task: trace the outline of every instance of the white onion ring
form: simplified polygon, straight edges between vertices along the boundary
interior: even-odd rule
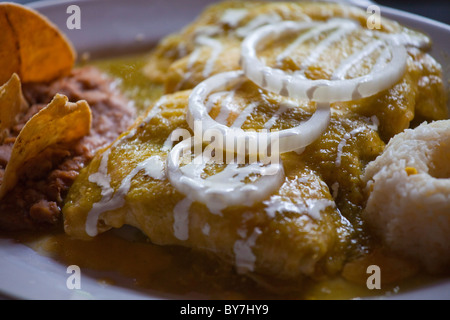
[[[197,166],[190,172],[184,172],[180,167],[179,159],[182,152],[190,151],[193,142],[193,138],[184,140],[173,147],[168,156],[167,161],[167,171],[168,179],[175,188],[192,200],[204,203],[212,213],[221,214],[221,210],[229,206],[240,205],[250,206],[266,198],[281,186],[284,180],[284,170],[281,162],[267,165],[267,166],[251,164],[246,167],[240,168],[235,164],[228,164],[224,171],[232,165],[233,174],[227,179],[219,179],[223,177],[219,173],[206,179],[200,178],[204,165]],[[245,169],[252,166],[250,173],[262,175],[256,181],[248,183],[243,183],[236,179],[235,174],[241,179],[239,170],[245,174]],[[216,180],[207,180],[214,176]],[[191,163],[187,165],[194,166],[196,164]]]
[[[223,137],[244,138],[251,143],[259,144],[261,133],[255,132],[247,132],[240,128],[229,127],[216,121],[210,116],[204,103],[208,95],[214,91],[223,90],[239,81],[243,75],[243,71],[233,71],[215,75],[205,80],[194,88],[189,98],[189,103],[187,115],[187,121],[192,130],[194,130],[194,121],[202,121],[202,135],[208,130],[217,130]],[[298,126],[288,129],[274,132],[264,133],[266,140],[278,142],[278,152],[283,153],[297,150],[306,147],[317,139],[326,129],[330,121],[331,113],[329,103],[318,103],[316,110],[310,119]],[[235,146],[224,145],[224,150],[230,152],[235,152]],[[251,150],[247,150],[250,154]]]
[[[257,56],[257,48],[285,33],[298,31],[317,26],[318,23],[286,21],[265,26],[256,30],[244,39],[241,48],[241,66],[246,76],[262,88],[275,93],[297,99],[306,99],[318,102],[334,102],[355,100],[373,95],[392,86],[399,80],[406,70],[406,60],[407,56],[406,49],[388,36],[382,38],[391,50],[392,58],[383,69],[357,78],[340,80],[311,80],[294,74],[290,74],[280,69],[269,67],[259,60]]]

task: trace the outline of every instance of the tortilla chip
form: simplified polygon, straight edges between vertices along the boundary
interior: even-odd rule
[[[57,27],[46,18],[35,11],[23,6],[11,3],[0,3],[0,28],[1,32],[0,41],[0,83],[6,82],[15,71],[24,83],[31,82],[47,82],[57,78],[68,74],[74,66],[76,55],[71,43],[61,32]]]
[[[0,87],[0,143],[2,143],[4,139],[8,134],[9,130],[18,122],[18,115],[24,113],[28,108],[28,104],[23,96],[22,92],[21,83],[18,75],[14,73],[7,83]]]
[[[17,73],[20,69],[20,56],[18,50],[18,46],[16,36],[12,27],[7,18],[5,13],[4,4],[0,4],[0,28],[1,32],[0,41],[0,83],[5,83],[10,78],[13,73]]]
[[[31,161],[43,151],[52,145],[69,143],[78,139],[88,134],[90,130],[92,117],[90,108],[87,102],[83,100],[73,103],[69,103],[67,97],[63,95],[57,94],[50,103],[50,104],[35,115],[27,122],[16,139],[11,155],[10,160],[6,166],[3,178],[3,182],[0,188],[0,200],[10,190],[15,186],[19,179],[22,172],[28,161]]]

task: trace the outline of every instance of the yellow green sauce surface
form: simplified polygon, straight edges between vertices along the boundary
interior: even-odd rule
[[[384,264],[381,289],[369,289],[365,280],[371,277],[365,267],[375,259],[373,255],[346,266],[341,274],[316,280],[306,280],[297,286],[278,281],[238,275],[232,266],[221,262],[217,258],[195,250],[176,246],[158,246],[149,242],[146,236],[136,229],[126,227],[116,230],[111,230],[88,241],[72,239],[63,232],[38,236],[21,235],[15,237],[41,254],[52,258],[57,262],[67,265],[77,264],[82,270],[93,270],[102,272],[106,275],[97,278],[99,285],[128,287],[140,291],[150,290],[151,294],[190,296],[217,299],[350,299],[366,297],[384,297],[420,288],[438,282],[440,278],[421,274],[410,264],[398,265],[395,258],[383,256],[381,261],[375,260]],[[141,72],[147,57],[143,55],[89,62],[88,64],[96,66],[115,79],[118,87],[127,98],[134,101],[139,116],[163,94],[162,86],[150,82]],[[399,265],[405,269],[398,270]],[[351,204],[348,211],[352,211]]]

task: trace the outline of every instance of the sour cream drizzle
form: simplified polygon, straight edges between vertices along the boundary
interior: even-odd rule
[[[224,137],[237,137],[247,139],[256,145],[259,144],[260,138],[265,137],[271,141],[275,141],[278,145],[278,152],[281,153],[293,151],[307,146],[317,139],[328,126],[331,114],[329,103],[318,103],[315,111],[311,118],[295,127],[275,132],[262,133],[251,131],[246,131],[239,128],[226,126],[210,116],[204,103],[208,96],[214,92],[227,89],[241,82],[243,78],[243,71],[232,71],[215,75],[205,80],[195,87],[190,95],[187,116],[187,121],[192,130],[196,121],[202,121],[202,134],[211,129],[217,130]],[[224,147],[226,151],[235,152],[235,146],[226,144]],[[254,152],[257,150],[248,150]]]
[[[332,44],[338,41],[346,35],[357,29],[358,25],[355,23],[350,21],[346,22],[340,22],[339,25],[341,27],[331,33],[324,39],[318,43],[314,49],[301,64],[301,71],[299,72],[304,72],[307,68],[316,62],[325,50]],[[335,26],[332,23],[331,26]],[[316,28],[320,30],[320,27]]]
[[[263,233],[259,228],[255,228],[252,233],[248,238],[244,239],[237,240],[234,245],[233,249],[235,256],[235,263],[238,273],[243,273],[250,272],[254,271],[254,266],[256,261],[256,257],[253,251],[253,247],[255,246],[257,238]]]
[[[192,77],[194,65],[199,59],[204,46],[211,48],[211,52],[209,57],[205,64],[201,75],[206,78],[212,74],[216,62],[223,50],[223,46],[220,40],[211,37],[222,32],[222,30],[217,26],[203,26],[198,29],[195,36],[194,43],[199,46],[191,53],[186,67],[187,71],[182,79],[177,86],[177,91]],[[257,28],[267,24],[278,22],[283,19],[276,13],[273,12],[257,16],[245,25],[235,30],[236,35],[241,38],[245,37]],[[243,9],[227,9],[219,21],[222,24],[226,24],[233,28],[237,27],[242,20],[247,16],[249,10]]]
[[[278,109],[272,116],[264,125],[264,129],[271,129],[279,119],[283,113],[287,111],[289,108],[290,107],[282,103]]]
[[[229,26],[233,28],[237,27],[242,20],[247,16],[248,12],[248,10],[244,9],[227,9],[222,16],[220,20],[220,22]]]
[[[102,187],[102,198],[100,202],[94,203],[92,209],[89,211],[86,222],[86,233],[90,236],[96,236],[98,232],[97,226],[100,214],[104,212],[114,210],[122,207],[125,203],[125,197],[128,193],[131,187],[132,180],[139,172],[144,170],[146,175],[154,179],[162,179],[164,176],[164,163],[159,156],[153,156],[146,159],[137,165],[122,181],[119,187],[115,192],[111,186],[105,184],[103,179],[98,180],[98,176],[94,176],[91,180],[92,175],[89,179],[90,182],[94,182],[98,184]],[[110,182],[110,176],[109,178],[109,184]]]
[[[223,47],[220,41],[215,39],[204,36],[203,36],[196,38],[196,43],[200,44],[198,45],[208,46],[210,47],[212,51],[209,58],[205,64],[202,74],[204,78],[206,78],[211,75],[212,72],[215,64],[219,56],[223,49]]]
[[[111,152],[122,142],[131,138],[136,134],[138,128],[133,128],[130,132],[119,139],[108,148],[102,155],[97,172],[89,176],[88,180],[93,183],[97,184],[101,189],[101,193],[102,199],[98,202],[94,203],[91,209],[88,213],[85,226],[86,233],[90,236],[95,236],[98,232],[97,228],[99,216],[104,212],[120,208],[124,205],[124,198],[129,191],[131,185],[131,181],[140,171],[145,170],[145,175],[155,179],[163,179],[165,175],[164,170],[164,163],[159,156],[153,156],[146,159],[137,165],[123,180],[116,192],[111,186],[111,178],[108,172],[108,165]],[[167,101],[166,96],[158,100],[154,106],[143,120],[139,126],[142,127],[153,119],[160,111],[161,106]]]
[[[237,107],[232,104],[232,101],[238,89],[238,87],[228,92],[224,92],[226,98],[222,101],[221,106],[219,113],[215,119],[217,122],[225,125],[229,116],[231,111],[236,109]]]
[[[327,25],[329,24],[324,24],[308,31],[302,34],[293,42],[280,54],[278,55],[276,59],[278,64],[280,64],[283,60],[291,55],[297,48],[300,45],[308,40],[313,39],[317,37],[323,32],[331,29],[336,28],[337,25],[333,24]]]
[[[174,216],[173,229],[174,236],[181,241],[185,241],[189,239],[189,210],[193,201],[187,197],[182,200],[178,202],[174,209],[173,216]]]
[[[242,126],[250,115],[251,115],[254,110],[259,104],[258,102],[253,102],[246,106],[246,107],[239,115],[235,120],[231,126],[232,127],[241,128]]]
[[[169,180],[174,187],[183,194],[192,200],[204,203],[213,214],[221,215],[223,209],[235,205],[251,206],[256,202],[261,200],[268,196],[273,190],[281,185],[284,176],[284,172],[282,164],[271,164],[265,165],[261,163],[252,163],[244,165],[239,165],[236,163],[228,163],[223,170],[206,178],[201,178],[204,170],[209,161],[208,155],[202,154],[195,156],[200,158],[200,161],[191,160],[188,164],[180,167],[180,157],[182,152],[189,152],[192,143],[191,139],[185,140],[174,147],[169,154],[167,165],[167,172]]]
[[[286,21],[262,27],[256,30],[243,40],[241,54],[241,65],[245,75],[262,88],[281,95],[299,99],[309,99],[317,102],[330,103],[334,102],[355,100],[370,96],[391,86],[397,82],[405,72],[407,55],[405,47],[392,39],[388,34],[377,33],[380,39],[389,50],[391,55],[391,59],[382,70],[375,68],[368,74],[356,78],[331,80],[326,79],[312,80],[305,77],[305,72],[308,67],[317,61],[324,51],[333,43],[337,42],[346,35],[358,29],[363,30],[356,22],[342,19],[332,19],[326,22],[300,22]],[[336,29],[319,42],[309,55],[303,60],[299,71],[289,73],[277,68],[272,68],[268,66],[258,58],[257,51],[262,46],[286,33],[299,32],[306,32],[285,50],[289,53],[296,46],[320,31],[321,32],[331,28]],[[344,61],[337,77],[347,69],[350,61]],[[361,58],[373,49],[369,47],[361,54]],[[285,57],[283,52],[279,58]]]
[[[344,79],[347,73],[350,68],[358,63],[363,59],[371,54],[376,50],[384,46],[383,42],[379,40],[369,43],[363,50],[355,52],[351,55],[340,64],[331,77],[332,80],[340,80]]]
[[[178,90],[191,78],[194,71],[193,68],[200,57],[204,47],[211,47],[211,52],[207,61],[204,65],[202,72],[202,76],[206,78],[213,72],[214,66],[223,49],[222,43],[218,40],[211,37],[221,31],[213,26],[211,27],[205,27],[198,29],[195,37],[194,42],[197,47],[191,53],[188,59],[186,68],[187,70],[184,75],[182,80],[177,84],[176,90]]]
[[[277,13],[271,12],[272,13],[262,14],[257,16],[253,19],[246,25],[237,29],[236,28],[236,33],[239,37],[244,38],[256,29],[264,25],[275,23],[283,20],[282,19]]]
[[[279,213],[294,212],[300,215],[306,215],[313,220],[317,221],[321,219],[321,212],[329,207],[334,208],[336,205],[334,201],[327,199],[313,199],[315,198],[307,199],[303,198],[299,191],[293,191],[293,198],[287,197],[280,195],[273,195],[268,200],[262,201],[265,206],[265,211],[269,218],[274,218],[278,212]],[[308,188],[308,184],[312,182],[305,178],[297,178],[296,181],[286,181],[284,185],[280,188],[293,189],[295,189],[299,187],[292,184],[300,182],[302,183],[301,188]]]
[[[339,143],[337,149],[337,156],[335,162],[336,167],[340,167],[341,165],[342,157],[343,153],[343,149],[346,145],[349,139],[353,138],[355,136],[359,133],[364,131],[367,128],[363,127],[359,127],[349,132],[351,133],[345,133],[344,137],[343,138]]]

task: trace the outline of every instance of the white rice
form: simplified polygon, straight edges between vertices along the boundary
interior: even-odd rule
[[[450,120],[443,120],[427,124],[425,123],[413,130],[409,129],[391,139],[384,152],[366,168],[363,178],[367,185],[368,199],[363,215],[364,219],[386,246],[403,255],[418,261],[430,272],[441,272],[450,270]]]

